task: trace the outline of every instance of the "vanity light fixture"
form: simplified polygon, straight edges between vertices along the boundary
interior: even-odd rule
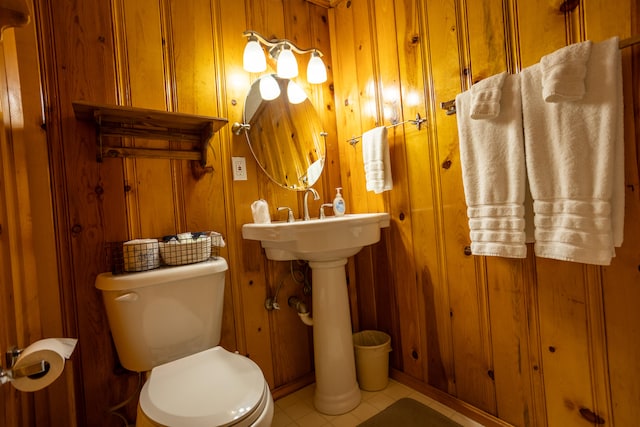
[[[325,82],[327,79],[327,74],[325,65],[321,58],[321,54],[316,50],[314,50],[311,55],[307,68],[307,79],[309,83],[314,84],[319,84]]]
[[[247,45],[245,47],[243,55],[243,67],[246,71],[256,73],[265,71],[267,67],[266,64],[266,58],[257,37],[253,35],[249,36]]]
[[[245,47],[243,57],[243,68],[249,72],[261,72],[266,70],[266,58],[262,45],[266,46],[271,57],[277,61],[277,76],[283,78],[292,78],[298,76],[298,65],[294,53],[299,55],[312,54],[307,67],[307,78],[309,83],[314,84],[324,83],[327,79],[327,74],[325,65],[321,58],[323,54],[315,48],[309,49],[300,49],[295,44],[288,40],[284,39],[276,39],[268,40],[258,33],[254,31],[246,31],[242,34],[249,39]]]
[[[298,65],[295,56],[294,56],[290,46],[285,43],[279,48],[279,52],[277,56],[277,73],[278,77],[290,79],[296,77],[298,74]]]

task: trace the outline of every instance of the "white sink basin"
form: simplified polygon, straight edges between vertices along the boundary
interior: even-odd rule
[[[260,240],[265,250],[267,258],[274,260],[283,261],[298,259],[310,261],[326,261],[347,258],[356,254],[365,246],[376,243],[380,240],[380,228],[388,227],[390,223],[389,213],[365,213],[361,214],[347,214],[341,217],[329,216],[324,219],[298,220],[294,222],[273,222],[269,224],[245,224],[242,228],[243,238],[251,240]]]

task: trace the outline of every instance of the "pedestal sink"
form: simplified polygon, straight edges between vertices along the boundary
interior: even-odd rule
[[[381,229],[389,226],[390,221],[388,213],[371,213],[367,214],[349,214],[342,216],[291,222],[275,222],[268,224],[245,224],[242,228],[243,239],[260,240],[268,259],[283,261],[299,259],[308,261],[312,270],[313,296],[312,314],[316,384],[314,403],[317,411],[331,415],[338,415],[352,410],[360,403],[361,395],[356,379],[350,312],[345,271],[347,258],[356,254],[365,246],[379,242]]]

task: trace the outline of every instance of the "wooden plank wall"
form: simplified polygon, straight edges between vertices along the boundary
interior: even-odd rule
[[[257,199],[268,199],[274,218],[277,206],[290,206],[300,218],[301,197],[298,193],[285,190],[272,183],[256,166],[244,137],[232,134],[230,123],[213,137],[207,155],[207,173],[195,179],[189,161],[154,159],[106,159],[101,163],[96,163],[94,127],[75,119],[71,103],[77,100],[223,117],[231,122],[241,122],[245,96],[252,81],[259,77],[242,71],[242,54],[246,41],[241,32],[251,28],[270,38],[288,38],[303,48],[314,46],[324,52],[327,64],[331,63],[327,8],[303,1],[248,0],[244,3],[203,0],[178,1],[164,0],[78,2],[69,0],[50,2],[37,0],[34,9],[40,39],[52,181],[62,287],[70,299],[65,309],[67,325],[73,325],[79,339],[77,376],[81,384],[77,400],[79,425],[101,426],[120,425],[121,421],[108,410],[136,392],[137,377],[118,366],[100,294],[94,287],[95,275],[107,270],[104,245],[109,242],[146,237],[155,237],[187,231],[216,230],[224,235],[227,245],[220,254],[230,261],[225,295],[222,346],[246,354],[260,365],[276,397],[314,380],[311,331],[286,304],[289,295],[303,296],[302,285],[291,278],[289,263],[266,262],[259,243],[241,239],[241,225],[252,221],[250,203]],[[304,78],[307,58],[300,58],[301,80],[328,131],[327,170],[316,187],[327,201],[340,180],[332,87],[328,84],[311,88]],[[247,157],[248,182],[231,180],[231,156]],[[280,284],[279,299],[282,310],[269,312],[264,307],[265,298],[273,295]],[[127,145],[158,147],[158,141],[128,138],[121,142]],[[120,412],[130,419],[134,417],[136,398]],[[310,207],[317,212],[320,202],[312,202]]]
[[[640,246],[637,239],[640,210],[636,122],[639,105],[638,84],[640,47],[623,50],[626,142],[626,210],[625,243],[610,266],[605,268],[533,257],[532,245],[525,260],[467,256],[464,249],[470,244],[459,158],[456,120],[438,106],[481,79],[503,71],[514,73],[539,61],[540,57],[568,44],[588,39],[599,41],[616,35],[623,39],[639,33],[637,0],[610,2],[603,0],[573,2],[525,0],[441,1],[401,0],[353,0],[339,2],[330,12],[339,143],[347,205],[351,211],[387,210],[392,216],[392,226],[383,243],[356,256],[357,307],[361,308],[357,321],[360,328],[378,328],[392,334],[392,366],[397,377],[438,395],[434,388],[516,426],[634,425],[640,415],[639,329],[638,297]],[[410,124],[390,130],[391,161],[394,181],[393,191],[380,195],[364,193],[361,148],[351,149],[346,140],[373,127],[390,124],[394,118],[413,119],[417,113],[428,118],[428,125],[420,131]]]
[[[207,156],[211,170],[196,180],[187,161],[134,159],[95,161],[95,136],[92,127],[74,119],[71,102],[80,100],[226,117],[230,123],[241,121],[244,96],[256,76],[242,71],[243,30],[253,29],[268,37],[287,37],[303,47],[314,46],[323,50],[329,68],[329,82],[319,87],[305,86],[329,133],[327,166],[318,187],[325,202],[332,199],[335,186],[344,186],[348,212],[389,211],[393,225],[384,232],[381,243],[362,251],[348,266],[353,321],[355,329],[381,329],[393,335],[391,361],[394,376],[463,410],[485,412],[516,426],[581,426],[603,421],[604,425],[631,426],[640,418],[640,331],[639,292],[640,212],[636,119],[640,98],[638,90],[639,48],[623,50],[625,82],[626,170],[627,196],[625,242],[610,267],[602,268],[529,257],[521,261],[467,256],[464,248],[469,244],[455,120],[438,106],[480,79],[505,70],[515,73],[557,48],[584,39],[601,40],[615,35],[624,38],[640,32],[638,0],[572,2],[527,0],[437,1],[415,0],[246,0],[240,3],[212,0],[99,0],[91,2],[36,0],[33,17],[38,32],[46,117],[53,207],[60,288],[63,330],[80,338],[74,359],[76,408],[79,425],[110,426],[122,423],[107,410],[136,391],[137,376],[119,369],[100,296],[93,286],[96,274],[106,270],[104,242],[208,229],[222,232],[228,244],[221,254],[229,260],[222,345],[250,356],[260,365],[277,398],[312,380],[311,332],[285,304],[289,295],[302,296],[301,285],[290,278],[288,263],[267,262],[258,243],[241,239],[241,224],[252,221],[249,204],[260,197],[269,201],[274,218],[278,206],[291,206],[300,217],[301,196],[270,183],[250,158],[249,146],[226,125],[213,139]],[[429,120],[420,130],[408,124],[389,131],[395,189],[380,196],[366,192],[360,144],[354,148],[346,141],[375,126],[415,118],[417,113]],[[249,181],[232,181],[230,157],[247,157]],[[263,302],[280,286],[280,311],[266,312]],[[152,142],[133,138],[122,143],[144,147]],[[123,413],[132,420],[135,405],[130,403]],[[563,5],[578,5],[567,13],[559,11]]]

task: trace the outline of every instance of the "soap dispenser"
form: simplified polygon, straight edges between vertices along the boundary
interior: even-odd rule
[[[346,208],[345,202],[342,196],[341,192],[342,188],[337,186],[336,191],[336,195],[333,201],[333,211],[335,216],[342,216],[345,214]]]

